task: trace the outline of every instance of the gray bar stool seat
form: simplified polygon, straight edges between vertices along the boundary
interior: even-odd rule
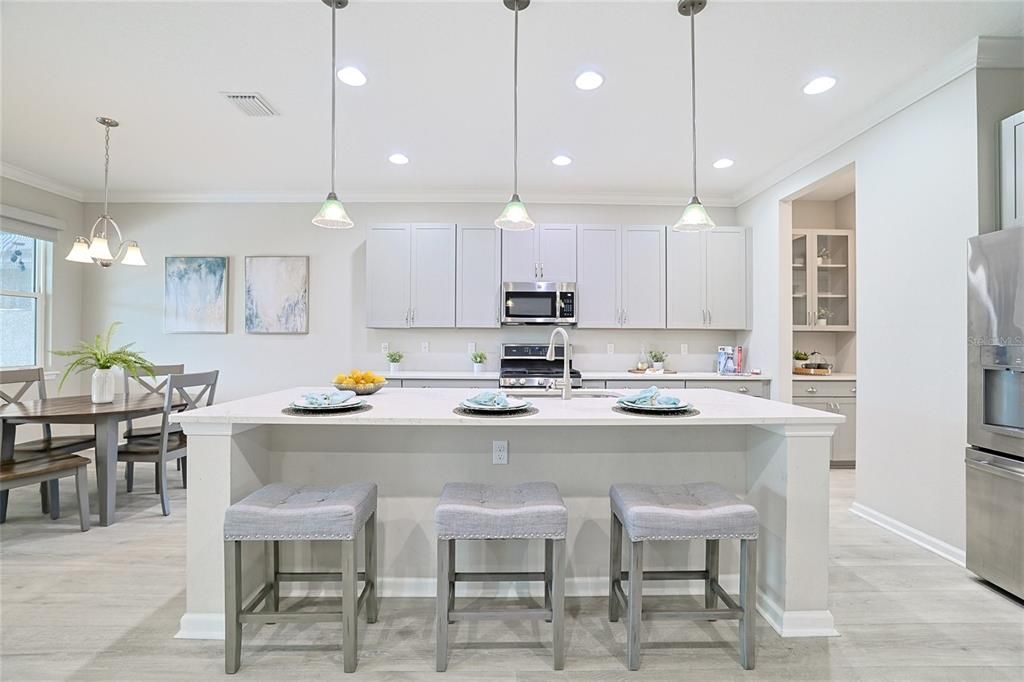
[[[448,624],[462,620],[543,619],[551,622],[553,627],[553,668],[558,671],[564,667],[564,610],[565,542],[569,514],[556,485],[549,482],[535,482],[508,486],[469,483],[449,483],[444,486],[434,515],[438,538],[438,573],[436,641],[436,669],[440,672],[446,671],[448,658]],[[456,572],[456,540],[507,540],[511,539],[545,539],[545,572]],[[455,583],[470,582],[508,581],[544,581],[544,608],[485,611],[454,608]]]
[[[296,486],[278,483],[265,486],[229,507],[224,519],[225,559],[225,669],[228,674],[237,672],[240,666],[242,624],[248,622],[274,623],[342,621],[344,671],[355,672],[357,662],[357,615],[365,607],[367,624],[377,620],[376,573],[376,518],[377,486],[373,483],[355,483],[334,487]],[[341,573],[281,572],[279,565],[279,541],[339,541],[342,549],[342,569]],[[280,610],[280,583],[297,581],[340,581],[342,585],[342,610],[338,612],[292,612]],[[266,578],[260,590],[243,607],[241,552],[242,542],[264,542]],[[356,569],[355,541],[360,532],[364,534],[365,570],[361,572]],[[364,581],[363,589],[356,597],[357,581]],[[264,609],[256,612],[262,602]]]
[[[631,670],[639,670],[640,648],[640,624],[643,617],[642,588],[643,580],[702,580],[705,584],[705,608],[698,610],[648,610],[647,616],[669,615],[692,620],[739,620],[740,657],[743,668],[753,670],[755,661],[756,545],[759,529],[759,517],[756,509],[716,483],[702,482],[676,485],[616,484],[611,487],[611,522],[609,608],[609,621],[618,622],[621,609],[627,611],[627,667]],[[643,545],[645,541],[666,541],[701,539],[706,541],[706,561],[704,570],[643,571]],[[738,604],[719,584],[719,541],[723,539],[740,539],[740,595]],[[630,571],[622,571],[622,541],[624,531],[630,542]],[[622,580],[628,580],[628,597],[622,587]],[[719,598],[727,608],[717,608]]]

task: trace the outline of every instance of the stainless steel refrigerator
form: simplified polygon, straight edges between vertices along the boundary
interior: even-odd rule
[[[969,240],[968,299],[968,447],[966,451],[966,560],[968,568],[982,578],[1019,597],[1024,599],[1024,228],[1013,228],[977,236]]]

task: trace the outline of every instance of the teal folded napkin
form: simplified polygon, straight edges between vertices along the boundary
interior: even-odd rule
[[[327,406],[340,405],[352,398],[357,394],[353,391],[345,391],[333,389],[322,391],[312,392],[303,394],[302,399],[305,404],[318,407],[323,406]]]
[[[508,400],[506,394],[502,392],[486,391],[467,399],[467,402],[471,404],[486,407],[508,407]]]
[[[618,402],[622,404],[638,406],[659,406],[672,407],[680,405],[680,399],[676,397],[662,394],[656,386],[652,386],[638,393],[620,398]]]

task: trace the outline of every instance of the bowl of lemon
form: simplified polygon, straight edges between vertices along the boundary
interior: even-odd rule
[[[372,371],[353,370],[345,374],[339,374],[334,377],[333,383],[336,388],[340,390],[350,390],[359,395],[367,395],[375,393],[388,383],[384,377]]]

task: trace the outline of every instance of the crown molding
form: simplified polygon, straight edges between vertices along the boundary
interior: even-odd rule
[[[8,163],[4,162],[0,166],[0,175],[5,178],[79,202],[84,202],[86,195],[82,190],[47,177]]]

